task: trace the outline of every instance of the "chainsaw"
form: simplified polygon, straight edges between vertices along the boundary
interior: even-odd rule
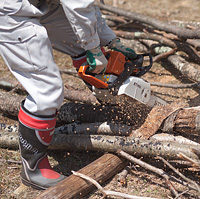
[[[167,103],[159,97],[152,95],[150,83],[140,77],[148,72],[152,66],[153,61],[150,53],[143,54],[139,54],[136,59],[130,60],[120,52],[116,51],[108,51],[104,53],[104,54],[108,61],[106,71],[102,74],[96,74],[90,73],[88,69],[89,65],[83,65],[79,68],[78,75],[86,82],[92,86],[92,91],[95,96],[102,102],[113,104],[120,104],[122,101],[122,96],[127,96],[139,102],[148,106],[153,107],[157,105],[166,105]],[[149,65],[143,67],[144,58],[149,57]]]

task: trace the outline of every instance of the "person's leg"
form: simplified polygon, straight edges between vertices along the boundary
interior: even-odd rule
[[[56,122],[56,114],[61,105],[64,96],[63,85],[59,70],[53,59],[52,48],[46,30],[37,20],[27,18],[21,19],[23,18],[13,17],[9,20],[20,21],[17,28],[13,27],[12,31],[6,31],[5,29],[1,29],[0,38],[0,54],[3,58],[11,71],[29,94],[21,106],[19,113],[19,137],[20,151],[22,159],[22,166],[21,177],[23,183],[38,189],[45,189],[63,180],[65,177],[53,171],[49,164],[47,157],[47,148],[52,138],[52,137]]]
[[[43,16],[41,20],[41,22],[46,28],[53,47],[57,50],[67,54],[71,56],[73,61],[74,66],[77,68],[83,63],[86,62],[86,54],[85,50],[81,47],[80,43],[71,26],[65,14],[61,5],[54,3],[56,4],[52,4],[50,12]],[[97,30],[100,40],[100,44],[102,47],[108,44],[112,39],[116,37],[115,33],[108,26],[105,21],[102,17],[100,10],[96,7],[95,6],[97,21]]]

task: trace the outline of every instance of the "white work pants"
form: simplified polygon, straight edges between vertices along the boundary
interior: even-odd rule
[[[62,80],[57,66],[54,61],[52,51],[52,47],[73,57],[83,53],[85,50],[81,46],[63,10],[62,6],[58,3],[52,3],[48,7],[46,3],[39,5],[39,0],[13,0],[5,0],[0,3],[0,54],[13,74],[23,86],[29,94],[26,99],[24,105],[26,109],[35,114],[44,115],[50,115],[60,108],[64,96]],[[103,46],[115,37],[114,33],[110,30],[101,17],[100,11],[96,7],[97,16],[99,18],[97,26],[99,31],[100,42]]]

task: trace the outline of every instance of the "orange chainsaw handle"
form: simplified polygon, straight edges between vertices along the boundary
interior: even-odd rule
[[[84,80],[90,84],[96,87],[97,88],[107,88],[108,86],[108,84],[102,81],[91,75],[87,74],[86,75],[86,71],[89,66],[90,65],[83,65],[85,66],[80,66],[79,70],[78,71],[78,75]]]

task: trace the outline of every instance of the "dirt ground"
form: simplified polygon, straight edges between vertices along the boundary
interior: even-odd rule
[[[200,8],[200,0],[153,0],[149,1],[143,0],[118,0],[117,5],[122,8],[131,11],[137,12],[149,16],[154,17],[160,20],[165,21],[179,20],[184,21],[195,21],[200,22],[200,16],[199,12]],[[103,186],[108,190],[118,191],[134,195],[166,199],[167,198],[173,198],[172,195],[166,185],[164,180],[140,167],[135,167],[137,168],[132,170],[127,179],[127,186],[122,186],[117,180],[117,176],[115,176]],[[0,199],[15,198],[11,196],[13,192],[20,184],[20,179],[19,177],[21,168],[19,151],[4,149],[0,149]],[[71,174],[71,170],[79,170],[102,155],[104,153],[98,152],[89,152],[63,151],[58,153],[49,152],[50,161],[55,170],[60,172],[68,176]],[[142,77],[149,81],[178,84],[181,83],[191,83],[191,81],[184,77],[167,62],[163,62],[159,63],[155,63],[150,71]],[[168,101],[184,101],[189,103],[194,106],[200,105],[199,100],[199,89],[172,89],[168,88],[152,87],[153,91]],[[55,60],[60,69],[72,68],[72,64],[70,59],[67,55],[54,51]],[[64,84],[85,88],[85,86],[82,81],[73,79],[74,77],[62,74]],[[189,168],[185,170],[180,169],[185,175],[200,182],[200,171]],[[28,188],[26,192],[17,197],[21,199],[32,199],[42,192],[29,188]],[[0,77],[9,78],[12,76],[2,59],[0,59]],[[17,121],[0,114],[0,124],[17,124]],[[97,199],[103,196],[96,190],[83,199]],[[199,198],[193,195],[192,190],[190,192],[184,195],[182,199],[191,198]],[[174,185],[180,193],[186,189],[181,186],[174,184]],[[105,0],[105,3],[112,4],[113,0]],[[10,162],[6,160],[15,160],[17,163]],[[176,70],[176,76],[172,75]],[[152,161],[150,162],[153,164],[156,162]]]

